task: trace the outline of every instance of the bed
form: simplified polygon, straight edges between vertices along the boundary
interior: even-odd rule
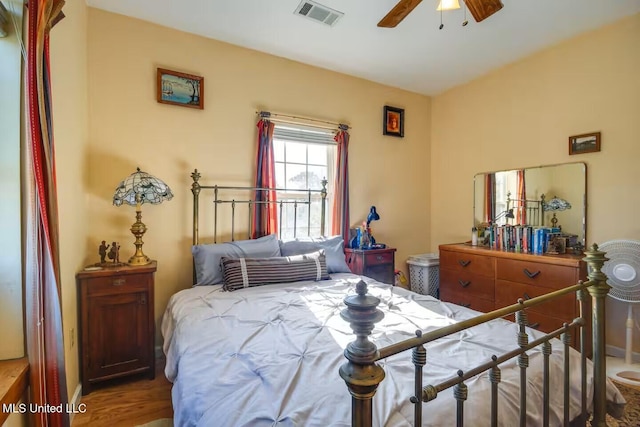
[[[525,331],[529,343],[546,335],[498,318],[413,346],[419,339],[479,318],[478,312],[343,271],[335,251],[336,238],[297,240],[293,247],[313,246],[314,253],[284,255],[274,250],[273,239],[282,248],[283,243],[272,236],[243,241],[208,245],[223,251],[215,260],[222,265],[222,283],[187,288],[171,296],[161,324],[166,360],[165,374],[171,382],[175,426],[346,426],[350,425],[415,426],[418,411],[421,426],[472,425],[522,426],[584,424],[586,413],[594,412],[594,425],[604,425],[604,407],[618,417],[625,400],[612,383],[601,378],[601,370],[558,338],[526,351],[528,362],[524,384],[527,391],[524,412],[520,393],[523,370],[518,358],[499,362],[499,369],[486,369],[466,379],[463,374],[523,345],[521,334]],[[267,274],[273,263],[285,265],[286,283]],[[196,284],[205,275],[195,250]],[[197,216],[194,222],[194,247],[204,246],[197,239]],[[397,351],[406,343],[424,351]],[[602,357],[595,355],[596,366],[602,363]],[[205,282],[220,282],[220,276]],[[357,381],[348,377],[363,374]],[[594,353],[601,352],[596,342]],[[569,389],[566,399],[562,389]],[[495,386],[497,372],[499,387]]]

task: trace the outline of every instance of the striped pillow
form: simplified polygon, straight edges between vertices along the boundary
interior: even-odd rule
[[[327,270],[325,251],[321,250],[312,253],[287,257],[253,258],[236,258],[222,257],[221,264],[223,269],[224,281],[223,289],[229,291],[250,287],[306,280],[316,281],[330,279]]]

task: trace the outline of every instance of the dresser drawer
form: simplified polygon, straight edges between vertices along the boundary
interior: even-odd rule
[[[494,292],[494,278],[486,276],[475,275],[468,271],[462,270],[453,270],[446,268],[440,268],[440,289],[447,289],[457,293],[467,295],[471,298],[480,298],[492,301],[495,299]]]
[[[476,297],[469,293],[459,292],[444,288],[445,289],[440,288],[440,298],[442,301],[449,302],[482,312],[489,312],[494,310],[494,303],[492,300],[488,300]]]
[[[442,250],[440,252],[440,267],[460,271],[465,271],[474,274],[493,277],[495,270],[494,266],[495,262],[493,257],[470,254],[465,253]]]
[[[365,256],[366,260],[365,261],[366,265],[369,265],[392,264],[394,263],[394,253],[389,251],[378,253],[366,253]]]
[[[103,295],[112,293],[129,292],[144,290],[148,288],[148,282],[150,282],[149,275],[145,274],[131,274],[129,275],[123,275],[107,277],[98,277],[86,280],[83,286],[86,286],[86,291],[89,296],[96,295]]]
[[[552,291],[551,289],[535,286],[501,280],[497,280],[495,290],[495,299],[496,307],[503,307],[517,303],[517,299],[521,298],[525,300],[543,295]],[[576,317],[577,309],[576,293],[571,293],[542,304],[530,308],[528,312],[538,312],[547,315],[561,318],[571,320]]]
[[[498,259],[496,269],[496,278],[513,282],[516,282],[554,289],[560,289],[577,283],[578,278],[575,268],[564,266],[541,263],[507,259]]]

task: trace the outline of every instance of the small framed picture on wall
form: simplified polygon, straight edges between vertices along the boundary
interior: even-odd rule
[[[404,137],[404,109],[388,106],[384,106],[383,113],[383,135],[386,135],[398,137]]]
[[[601,143],[601,132],[594,132],[592,133],[582,134],[569,137],[569,154],[571,155],[587,153],[594,152],[599,152]]]

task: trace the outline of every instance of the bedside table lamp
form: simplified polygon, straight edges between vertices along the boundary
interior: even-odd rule
[[[142,248],[143,244],[142,237],[146,231],[146,226],[141,220],[141,205],[145,203],[158,204],[171,199],[173,195],[169,187],[161,180],[137,168],[137,171],[126,178],[119,184],[115,191],[113,198],[113,205],[120,206],[126,204],[136,206],[136,222],[132,225],[130,230],[136,239],[134,244],[136,248],[135,254],[129,259],[128,264],[133,265],[144,265],[148,264],[152,261],[143,253]]]
[[[551,223],[552,227],[556,228],[558,220],[556,216],[556,212],[571,209],[571,204],[567,201],[556,196],[555,196],[547,202],[544,202],[543,209],[546,212],[553,212],[553,216],[551,219]]]

